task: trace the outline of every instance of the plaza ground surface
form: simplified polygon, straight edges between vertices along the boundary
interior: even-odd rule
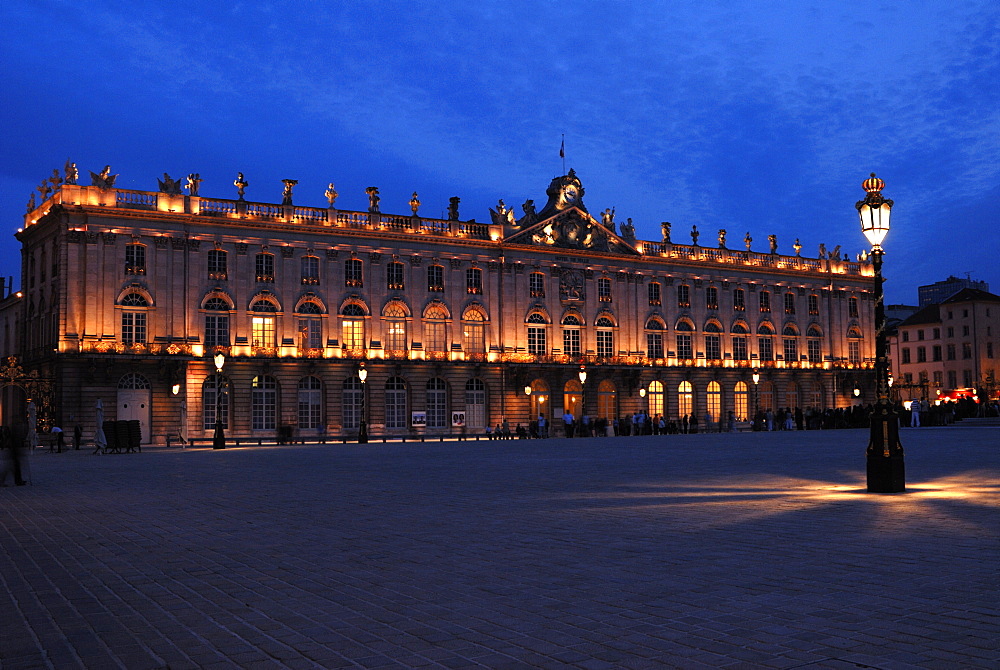
[[[90,456],[90,450],[33,456],[34,486],[0,488],[0,668],[468,668],[913,668],[1000,667],[1000,428],[905,429],[908,493],[878,496],[864,492],[865,430],[628,438],[415,444],[266,447],[214,450],[148,449],[140,454]]]

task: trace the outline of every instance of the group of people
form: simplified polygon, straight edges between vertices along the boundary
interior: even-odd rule
[[[9,473],[16,486],[23,486],[29,481],[29,470],[28,457],[33,446],[29,438],[29,430],[26,423],[17,423],[12,427],[0,426],[0,486],[5,486]]]

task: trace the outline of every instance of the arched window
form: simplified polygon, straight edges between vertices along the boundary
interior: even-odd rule
[[[203,430],[209,431],[215,428],[217,411],[219,422],[224,429],[228,429],[230,425],[229,420],[232,397],[231,383],[228,377],[215,373],[206,377],[202,387],[202,402]]]
[[[151,388],[150,383],[147,378],[140,374],[134,373],[129,373],[122,376],[119,380],[117,388],[125,390],[147,390]]]
[[[789,323],[783,327],[783,348],[784,360],[789,363],[798,361],[798,338],[799,332],[797,327],[793,324]]]
[[[563,398],[564,404],[563,413],[571,413],[577,421],[582,415],[583,387],[580,381],[576,379],[570,379],[565,383],[563,391]]]
[[[251,430],[274,430],[277,425],[277,382],[273,377],[266,375],[259,375],[254,377],[252,381],[251,406]]]
[[[611,357],[615,355],[614,336],[614,322],[608,317],[601,317],[596,320],[595,326],[596,326],[597,347],[596,352],[599,357]]]
[[[252,333],[251,345],[255,348],[271,349],[277,347],[276,319],[272,314],[278,312],[278,305],[268,298],[259,298],[251,306],[251,329]]]
[[[463,316],[463,332],[464,348],[467,353],[485,353],[486,349],[485,332],[485,326],[486,318],[483,312],[476,308],[471,308],[466,310]]]
[[[388,352],[392,352],[397,356],[404,356],[407,349],[406,317],[410,315],[404,303],[397,301],[390,301],[383,310],[383,318],[385,322],[386,340],[384,347]]]
[[[746,325],[741,322],[735,322],[731,328],[732,338],[731,338],[733,354],[733,359],[737,361],[744,361],[749,360],[749,356],[748,337],[749,331]]]
[[[862,332],[856,327],[850,327],[847,334],[848,342],[848,362],[855,364],[859,364],[861,361],[861,352]]]
[[[704,326],[705,334],[705,351],[707,360],[721,360],[722,356],[721,349],[721,338],[722,328],[716,321],[710,321]]]
[[[647,395],[648,411],[651,416],[661,415],[666,417],[667,413],[665,404],[664,387],[661,381],[655,380],[649,383],[647,391]]]
[[[680,417],[693,414],[694,405],[693,402],[693,385],[688,381],[682,381],[678,387],[678,412]]]
[[[126,344],[138,344],[147,342],[147,314],[145,310],[149,308],[149,303],[143,295],[137,292],[130,292],[121,299],[120,303],[123,308],[121,315],[121,328],[122,342]]]
[[[363,415],[364,405],[364,388],[365,386],[357,376],[353,376],[345,379],[342,385],[342,407],[343,427],[346,429],[354,429],[359,428]]]
[[[342,348],[346,351],[354,352],[359,355],[365,348],[365,320],[366,312],[364,308],[355,303],[349,303],[342,309]]]
[[[301,379],[298,384],[298,429],[309,429],[313,430],[323,428],[325,424],[323,420],[323,386],[321,381],[313,376],[308,376]]]
[[[758,356],[761,361],[774,361],[773,346],[773,339],[774,331],[772,326],[766,322],[762,322],[758,327],[757,331],[758,335]]]
[[[408,424],[407,393],[405,380],[397,375],[388,379],[385,386],[385,424],[387,429],[399,429],[406,428]]]
[[[707,408],[709,417],[711,422],[717,424],[721,416],[721,385],[716,381],[711,381],[707,386],[706,392]],[[709,431],[710,426],[706,426],[704,430]]]
[[[466,423],[469,428],[475,429],[477,428],[482,429],[487,425],[486,420],[486,388],[484,382],[480,379],[474,378],[467,381],[465,387],[465,397]]]
[[[531,384],[530,405],[531,403],[530,418],[545,418],[546,422],[550,418],[551,412],[549,398],[549,387],[542,379],[535,379]],[[548,426],[546,425],[544,431],[541,431],[543,437],[547,436]]]
[[[647,357],[652,358],[659,359],[664,357],[663,338],[663,331],[665,328],[663,322],[655,318],[651,318],[646,322]]]
[[[423,344],[426,351],[431,352],[445,352],[448,350],[447,345],[446,330],[447,326],[448,313],[442,304],[432,304],[424,310],[424,340]]]
[[[581,353],[581,328],[582,324],[579,318],[574,315],[567,315],[562,319],[563,333],[563,354],[570,356],[579,356]]]
[[[527,319],[527,333],[528,353],[534,355],[545,355],[548,353],[547,346],[547,337],[546,320],[541,313],[536,312],[529,315]]]
[[[734,402],[735,416],[738,421],[746,421],[748,418],[748,386],[746,382],[740,381],[735,384],[734,391]]]
[[[322,328],[322,308],[315,302],[308,301],[303,303],[297,308],[298,320],[299,348],[304,349],[319,349],[323,347]]]
[[[433,378],[428,381],[426,387],[426,398],[427,428],[445,428],[447,425],[448,414],[447,397],[447,385],[445,381],[439,378]]]
[[[690,360],[694,358],[692,340],[693,325],[688,320],[681,320],[675,325],[677,350],[676,354],[679,359],[686,360]]]

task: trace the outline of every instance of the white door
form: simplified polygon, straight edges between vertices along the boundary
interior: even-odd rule
[[[150,442],[150,421],[151,391],[147,389],[118,389],[117,420],[139,420],[141,429],[141,440],[144,445]]]

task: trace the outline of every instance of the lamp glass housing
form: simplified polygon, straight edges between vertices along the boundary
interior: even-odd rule
[[[217,353],[213,358],[216,369],[221,372],[225,363],[225,356],[221,353]]]
[[[862,231],[869,242],[874,247],[880,247],[889,230],[890,223],[891,207],[887,201],[872,204],[864,203],[859,207],[859,215]]]

